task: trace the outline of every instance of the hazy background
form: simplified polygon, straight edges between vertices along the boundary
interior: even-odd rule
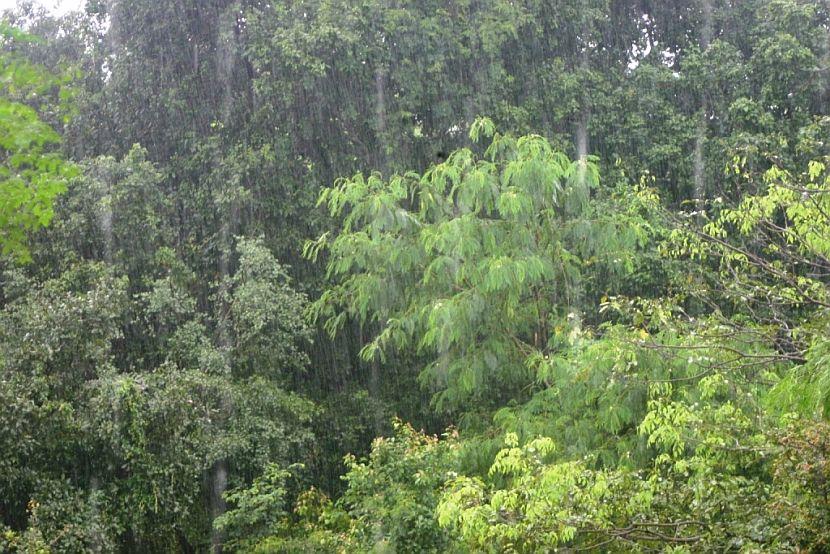
[[[64,14],[70,11],[80,9],[83,4],[84,0],[47,0],[39,1],[35,0],[33,3],[42,5],[55,14]],[[18,0],[0,0],[0,11],[2,11],[14,7]]]

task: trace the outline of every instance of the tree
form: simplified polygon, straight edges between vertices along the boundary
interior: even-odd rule
[[[598,182],[597,168],[589,160],[571,161],[537,134],[515,138],[496,133],[490,121],[482,118],[471,127],[472,140],[487,136],[493,139],[481,159],[468,149],[460,149],[422,175],[411,172],[385,180],[378,174],[342,179],[336,187],[325,190],[319,199],[334,216],[343,216],[343,230],[332,238],[327,233],[306,247],[307,254],[314,259],[324,248],[328,252],[327,273],[336,282],[312,306],[332,334],[350,318],[378,332],[361,353],[367,360],[395,349],[424,352],[429,362],[421,377],[438,392],[436,399],[438,409],[456,409],[475,401],[478,409],[521,396],[520,390],[532,382],[532,353],[546,358],[569,333],[580,326],[583,285],[590,271],[626,272],[635,248],[648,236],[645,224],[635,212],[607,211],[609,204],[588,201]]]
[[[9,409],[1,416],[3,523],[55,550],[77,550],[118,547],[157,550],[202,548],[209,537],[212,517],[210,497],[248,483],[271,463],[291,464],[311,452],[310,422],[316,411],[310,402],[286,389],[309,363],[303,349],[309,335],[302,318],[306,298],[292,289],[285,271],[260,240],[238,238],[228,276],[204,289],[197,288],[193,271],[177,256],[163,216],[166,199],[156,187],[158,174],[137,147],[121,162],[106,157],[89,164],[86,175],[59,201],[56,222],[44,235],[50,246],[35,251],[35,259],[48,261],[36,269],[8,269],[3,282],[3,308],[0,312],[0,393]],[[216,464],[222,462],[227,471],[218,494],[205,490]],[[83,497],[83,508],[72,502]],[[209,303],[200,305],[198,293]]]
[[[18,44],[36,40],[31,36],[0,21],[0,195],[4,199],[0,205],[0,247],[5,255],[10,254],[25,262],[30,259],[27,243],[27,233],[47,225],[53,217],[52,204],[56,196],[65,191],[67,180],[78,172],[73,165],[66,162],[53,147],[60,142],[60,136],[40,118],[36,108],[41,98],[66,81],[49,73],[46,69],[30,63],[15,50]]]

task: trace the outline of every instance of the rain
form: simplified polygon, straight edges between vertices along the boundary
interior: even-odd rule
[[[829,542],[830,333],[830,4],[825,0],[550,0],[0,0],[0,502],[0,552],[724,552],[823,551]]]

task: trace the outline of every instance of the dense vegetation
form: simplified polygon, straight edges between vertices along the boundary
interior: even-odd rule
[[[0,551],[23,552],[725,552],[830,551],[830,6],[817,0],[520,0],[291,0],[87,0],[84,12],[56,18],[26,2],[2,15],[0,38]]]

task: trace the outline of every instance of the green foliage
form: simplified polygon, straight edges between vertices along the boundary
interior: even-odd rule
[[[764,482],[750,477],[763,463],[770,439],[760,436],[745,443],[736,442],[749,427],[724,430],[725,423],[746,414],[725,404],[707,403],[700,409],[682,402],[666,404],[654,402],[640,429],[660,452],[651,467],[590,470],[583,461],[546,462],[555,447],[550,439],[534,439],[520,446],[517,436],[509,433],[486,478],[460,476],[449,484],[438,507],[439,521],[444,526],[454,529],[472,551],[533,552],[563,546],[610,551],[638,551],[661,545],[687,545],[697,551],[717,551],[725,547],[763,543],[782,544],[775,532],[759,533],[776,518],[767,519],[763,504],[772,496]],[[695,445],[687,450],[687,441]]]
[[[377,174],[346,179],[322,194],[320,200],[336,216],[344,216],[343,231],[331,239],[327,234],[307,245],[306,254],[315,259],[324,248],[328,252],[327,273],[337,284],[326,291],[311,309],[332,334],[350,317],[380,332],[361,352],[366,360],[393,350],[415,349],[433,359],[422,375],[425,381],[441,391],[436,398],[438,409],[454,409],[472,400],[487,402],[489,390],[516,391],[531,379],[524,360],[532,352],[549,353],[556,346],[547,340],[554,326],[578,324],[573,310],[578,310],[584,267],[590,265],[593,271],[625,272],[639,242],[648,238],[644,220],[589,205],[590,190],[598,186],[597,168],[589,161],[570,161],[563,153],[555,152],[544,138],[534,135],[517,138],[496,133],[490,120],[478,120],[471,129],[472,138],[490,134],[492,141],[481,159],[468,149],[459,150],[424,174],[395,175],[387,183]]]
[[[397,551],[404,549],[415,552],[447,551],[451,539],[438,528],[434,510],[437,500],[436,492],[458,466],[457,446],[451,436],[445,442],[417,432],[409,426],[397,422],[395,437],[375,439],[370,457],[362,463],[352,456],[347,457],[346,463],[348,470],[344,477],[349,486],[338,504],[348,515],[350,522],[347,540],[359,550]]]
[[[69,482],[63,479],[56,480],[42,482],[28,506],[29,512],[29,527],[24,538],[24,546],[20,544],[20,551],[27,552],[31,549],[35,552],[42,548],[42,552],[77,552],[114,550],[115,524],[106,513],[102,513],[102,505],[105,501],[105,496],[99,491],[92,491],[90,495],[72,486]]]
[[[442,486],[458,472],[459,452],[457,434],[450,434],[442,440],[417,432],[405,423],[395,421],[395,436],[375,439],[368,459],[358,461],[352,454],[346,457],[347,473],[342,477],[348,485],[342,497],[334,504],[313,489],[299,496],[293,518],[286,520],[277,534],[259,543],[253,550],[261,552],[397,552],[403,550],[411,552],[454,552],[453,536],[440,527],[435,512]],[[267,494],[272,496],[278,489],[270,487]],[[249,489],[244,495],[253,494]]]
[[[129,194],[143,183],[138,176],[154,175],[139,153],[124,162],[125,170],[109,159],[100,162],[124,177],[109,198],[133,198],[110,203],[114,233],[108,245],[92,232],[64,257],[68,268],[39,284],[22,269],[9,269],[4,275],[4,307],[0,315],[1,399],[10,409],[0,416],[2,513],[15,528],[27,531],[14,541],[40,541],[57,551],[113,550],[115,543],[133,548],[168,551],[184,545],[204,545],[211,526],[204,485],[216,461],[226,460],[233,469],[228,482],[235,488],[247,483],[272,463],[288,464],[310,451],[313,404],[282,387],[309,362],[301,349],[309,335],[302,319],[305,297],[292,289],[282,267],[258,239],[237,240],[237,270],[216,285],[212,300],[226,309],[221,315],[206,311],[191,294],[194,275],[169,247],[159,247],[144,266],[133,265],[126,252],[146,252],[166,239],[159,225],[149,224],[150,236],[132,236],[121,226],[159,200],[151,193]],[[57,239],[73,228],[94,228],[98,215],[94,210],[60,217],[48,234]],[[81,184],[68,194],[67,205],[98,191],[99,180]],[[103,261],[74,261],[82,251],[102,257]],[[145,345],[124,355],[125,338]]]
[[[830,246],[826,241],[828,220],[826,214],[827,192],[830,180],[823,162],[813,160],[801,174],[775,166],[759,175],[745,167],[745,160],[736,158],[729,170],[759,190],[758,194],[746,195],[735,208],[725,207],[701,229],[676,229],[666,249],[671,254],[716,261],[718,274],[725,279],[722,294],[725,309],[752,316],[752,323],[736,322],[766,335],[765,340],[779,350],[769,358],[798,363],[796,368],[779,383],[774,392],[773,401],[784,411],[795,409],[809,416],[820,414],[828,402],[827,376],[823,362],[827,320],[824,313],[828,292],[822,277],[823,262]]]
[[[276,532],[278,523],[286,516],[286,481],[291,475],[291,471],[282,469],[272,464],[266,467],[261,475],[254,480],[249,488],[237,489],[227,492],[225,497],[234,507],[214,520],[214,526],[223,531],[230,532],[227,536],[227,545],[232,547],[242,544],[254,544],[266,534]]]
[[[464,204],[463,193],[474,172],[478,165],[456,169],[457,157],[471,156],[461,151],[423,177],[411,174],[384,182],[377,177],[347,180],[321,197],[336,214],[345,213],[343,232],[331,241],[326,236],[306,249],[312,257],[322,245],[329,247],[328,272],[342,279],[317,302],[317,314],[331,314],[330,327],[339,322],[331,307],[343,302],[350,317],[381,327],[380,336],[363,351],[371,354],[385,346],[464,356],[465,350],[488,345],[488,332],[518,335],[527,346],[516,354],[491,349],[494,369],[518,360],[535,376],[538,393],[496,413],[495,423],[509,430],[506,447],[494,455],[485,476],[467,472],[448,481],[434,515],[457,542],[453,547],[479,551],[535,551],[563,547],[628,551],[666,546],[703,550],[819,547],[823,535],[807,540],[808,529],[820,527],[815,514],[806,512],[790,527],[770,507],[784,501],[803,511],[817,492],[812,474],[804,475],[798,489],[774,477],[792,459],[780,445],[781,419],[769,406],[793,407],[779,402],[790,383],[811,387],[803,375],[822,354],[825,290],[819,280],[789,269],[787,262],[810,269],[823,259],[821,240],[823,165],[814,162],[799,184],[783,170],[766,171],[767,194],[746,197],[737,209],[722,209],[710,223],[692,222],[667,234],[655,229],[657,204],[649,189],[640,189],[633,202],[617,199],[613,215],[630,215],[641,228],[632,247],[649,247],[649,237],[666,236],[662,252],[703,261],[689,275],[668,275],[677,291],[660,299],[605,297],[598,313],[617,321],[585,329],[578,320],[548,328],[544,347],[529,340],[534,314],[520,311],[536,297],[556,298],[553,288],[531,270],[504,272],[487,254],[498,251],[498,261],[525,248],[507,233],[488,239],[489,225],[520,233],[522,223],[532,228],[533,246],[543,245],[552,223],[536,229],[533,219],[562,207],[505,208],[505,192],[494,185],[514,178],[508,170],[489,178],[493,188],[478,189],[471,205]],[[437,308],[469,295],[479,298],[478,311],[449,311],[443,319],[432,316]],[[433,173],[447,175],[448,200],[435,201]],[[791,343],[778,343],[774,323],[786,320]],[[566,440],[561,453],[554,452],[552,440],[533,438],[541,432]],[[468,437],[469,451],[489,448],[489,438]],[[711,313],[693,317],[689,312],[696,301],[705,302]],[[498,136],[486,154],[492,164],[501,144]],[[489,387],[510,391],[510,381],[495,379]],[[462,465],[480,465],[473,453],[460,457]],[[473,134],[493,131],[484,120],[473,127]],[[704,287],[717,277],[725,283],[714,290]],[[762,300],[777,299],[765,309],[753,310]],[[407,286],[390,296],[389,289],[403,281]],[[466,251],[467,234],[480,239]],[[574,255],[575,267],[583,271],[586,264]],[[543,247],[542,260],[557,259]],[[485,262],[466,265],[479,254]],[[452,255],[447,265],[430,269]],[[756,241],[745,247],[745,236]],[[569,223],[557,220],[559,230]]]
[[[31,36],[0,21],[0,195],[4,199],[0,208],[0,247],[4,255],[12,254],[22,261],[28,261],[30,257],[26,244],[27,233],[47,225],[53,217],[52,204],[56,196],[65,191],[67,180],[77,173],[76,167],[64,160],[53,148],[60,140],[60,136],[39,115],[36,109],[29,104],[64,82],[43,68],[30,63],[15,51],[15,44],[34,40]]]
[[[828,449],[827,434],[828,426],[826,422],[806,422],[795,419],[779,433],[778,440],[783,449],[775,463],[773,472],[774,482],[782,492],[772,503],[771,508],[777,512],[781,520],[790,524],[783,527],[792,544],[808,546],[816,551],[825,550],[830,542],[827,519],[830,512],[828,504]]]
[[[220,286],[219,301],[228,306],[231,331],[235,338],[233,346],[233,356],[236,375],[264,375],[272,379],[283,380],[289,375],[301,372],[308,363],[308,358],[303,349],[304,343],[311,338],[304,319],[306,297],[291,289],[291,281],[285,270],[260,240],[239,238],[236,248],[239,258],[239,266],[234,276]]]

